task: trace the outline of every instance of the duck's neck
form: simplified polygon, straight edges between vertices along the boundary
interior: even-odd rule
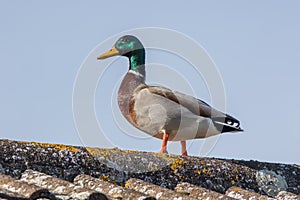
[[[141,50],[136,52],[129,57],[129,61],[130,65],[129,66],[129,70],[136,73],[140,76],[144,77],[145,79],[145,51],[143,50]]]

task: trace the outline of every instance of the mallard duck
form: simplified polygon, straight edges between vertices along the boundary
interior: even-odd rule
[[[131,35],[125,35],[117,40],[114,46],[107,52],[99,56],[98,59],[104,59],[117,55],[129,58],[129,70],[122,81],[118,93],[118,104],[122,114],[132,125],[144,132],[162,140],[162,144],[159,153],[167,153],[167,141],[180,141],[181,145],[181,152],[183,156],[187,156],[186,144],[186,140],[200,138],[204,138],[226,132],[232,132],[243,131],[240,127],[240,121],[231,116],[215,109],[203,101],[193,97],[164,87],[156,86],[150,86],[145,83],[145,50],[139,39]]]

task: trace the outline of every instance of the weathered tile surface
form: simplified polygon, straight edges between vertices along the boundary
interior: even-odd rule
[[[0,174],[0,197],[6,198],[9,199],[15,198],[16,199],[29,199],[42,198],[42,197],[50,199],[55,199],[55,196],[52,194],[46,189],[44,189],[35,185],[30,185],[25,182],[18,180],[6,175]]]
[[[300,167],[296,165],[269,163],[254,161],[228,160],[213,158],[186,157],[134,151],[124,151],[117,149],[108,149],[77,147],[64,145],[30,142],[22,142],[6,140],[0,140],[0,175],[0,199],[32,199],[34,194],[38,194],[37,190],[50,196],[44,195],[48,199],[54,197],[64,199],[129,199],[202,199],[230,199],[234,198],[241,199],[299,199],[300,189]],[[20,192],[24,187],[33,188],[30,192]],[[8,187],[9,183],[13,186]]]
[[[64,180],[59,179],[43,173],[31,170],[27,170],[22,173],[21,180],[29,184],[36,185],[42,188],[44,188],[50,191],[57,196],[64,199],[89,199],[92,197],[104,198],[106,196],[94,190],[91,190],[87,188],[82,188],[84,187],[74,185],[74,184]]]
[[[251,199],[268,200],[274,200],[273,198],[262,195],[261,195],[257,193],[242,189],[243,188],[235,187],[231,187],[226,191],[226,195],[236,199],[244,200],[245,199]]]
[[[212,200],[216,199],[223,200],[232,200],[234,199],[230,197],[223,194],[218,193],[214,191],[208,190],[209,189],[199,187],[186,182],[184,183],[179,183],[174,190],[180,193],[184,193],[189,195],[189,197],[200,199]]]
[[[125,200],[137,199],[142,200],[151,200],[156,199],[146,194],[122,187],[104,180],[94,178],[90,176],[86,175],[78,175],[74,180],[74,184],[79,185],[83,187],[103,193],[112,198],[120,199]]]
[[[189,199],[193,200],[195,198],[189,197],[189,196],[174,192],[175,191],[155,185],[138,179],[132,178],[126,182],[126,187],[139,192],[144,193],[148,195],[153,196],[157,199],[160,200],[179,200],[177,199],[185,200],[189,200]]]

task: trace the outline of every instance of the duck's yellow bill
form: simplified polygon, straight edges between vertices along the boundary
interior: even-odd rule
[[[119,51],[114,47],[112,47],[108,52],[104,53],[97,57],[97,59],[103,59],[117,55],[119,55]]]

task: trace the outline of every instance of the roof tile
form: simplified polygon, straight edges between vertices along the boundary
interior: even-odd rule
[[[142,200],[151,200],[156,199],[149,196],[139,192],[119,186],[100,179],[94,178],[90,176],[81,174],[83,175],[78,175],[74,180],[74,184],[79,185],[82,187],[88,188],[96,191],[101,192],[112,198],[120,199],[125,200],[137,199]]]
[[[0,174],[0,197],[11,199],[15,198],[16,199],[26,199],[28,198],[33,199],[38,198],[42,198],[42,197],[50,199],[55,199],[54,195],[50,193],[47,189],[44,189],[35,185],[30,185],[26,183],[19,180],[17,180],[11,177],[6,175]]]
[[[241,199],[268,199],[272,197],[278,199],[299,199],[300,189],[300,169],[298,165],[279,164],[254,161],[228,160],[213,158],[185,157],[145,152],[131,151],[124,151],[117,149],[108,149],[77,147],[53,144],[30,142],[21,142],[6,140],[0,140],[0,174],[7,174],[0,177],[0,198],[9,199],[28,199],[33,198],[33,194],[38,194],[38,192],[18,192],[22,188],[32,188],[50,195],[48,199],[54,198],[69,199],[112,199],[116,198],[131,199],[171,199],[229,199],[233,197]]]
[[[278,193],[276,197],[276,199],[281,200],[300,200],[300,196],[289,192],[283,191],[282,191]]]
[[[74,184],[67,181],[56,178],[46,174],[31,170],[27,170],[22,173],[21,180],[30,184],[36,185],[42,188],[44,188],[54,193],[55,195],[61,197],[59,198],[67,199],[71,198],[76,199],[88,199],[92,197],[96,197],[104,199],[107,199],[106,196],[101,193],[79,186],[74,185]]]
[[[207,189],[205,188],[199,187],[195,185],[193,185],[189,183],[188,183],[185,182],[177,184],[177,185],[175,189],[176,192],[182,193],[189,194],[189,196],[194,198],[201,199],[205,199],[209,200],[218,199],[222,200],[222,199],[226,200],[230,200],[234,199],[230,197],[223,194],[218,193]]]
[[[159,200],[172,200],[182,199],[180,200],[191,199],[191,200],[195,198],[193,198],[183,194],[178,193],[172,190],[158,186],[154,184],[149,183],[138,179],[132,178],[128,180],[125,185],[126,187],[140,192],[149,195],[156,197]]]
[[[273,198],[267,196],[261,195],[257,193],[253,192],[237,187],[233,186],[226,191],[226,195],[227,195],[233,198],[242,200],[247,199],[251,199],[268,200],[273,200]]]

